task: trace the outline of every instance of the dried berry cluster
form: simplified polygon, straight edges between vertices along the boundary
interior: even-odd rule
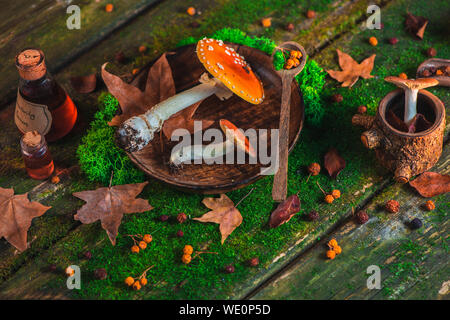
[[[289,52],[289,57],[286,62],[284,66],[285,69],[290,69],[294,67],[296,67],[300,64],[300,60],[302,57],[302,53],[299,51],[293,50]],[[284,50],[282,50],[283,54],[284,56]]]
[[[329,249],[326,253],[327,258],[331,259],[331,260],[341,253],[342,253],[342,249],[338,244],[338,243],[335,239],[331,239],[327,244],[329,248]]]
[[[450,66],[443,66],[439,68],[433,67],[434,66],[429,66],[421,71],[421,75],[422,77],[439,76],[450,76]]]
[[[148,283],[147,276],[147,272],[155,266],[152,265],[143,272],[139,277],[135,278],[128,276],[124,281],[127,286],[131,287],[135,290],[139,290]]]
[[[135,253],[139,253],[141,249],[142,250],[146,249],[148,244],[152,241],[152,237],[150,234],[146,234],[143,236],[139,234],[135,234],[137,235],[126,235],[133,239],[134,244],[131,248],[131,252]]]

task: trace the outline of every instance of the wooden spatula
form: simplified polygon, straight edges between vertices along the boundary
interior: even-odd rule
[[[288,70],[284,69],[277,71],[281,78],[282,82],[282,95],[279,130],[279,167],[274,177],[272,193],[273,200],[280,202],[286,199],[287,191],[287,179],[288,159],[289,137],[290,98],[291,96],[291,84],[295,76],[301,72],[305,65],[306,61],[306,51],[302,46],[295,42],[285,42],[275,49],[276,50],[284,49],[289,51],[293,50],[302,52],[300,63],[297,67]]]

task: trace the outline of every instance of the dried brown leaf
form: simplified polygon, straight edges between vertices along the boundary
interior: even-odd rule
[[[163,132],[167,139],[171,138],[172,134],[176,129],[183,128],[188,130],[191,134],[194,133],[194,119],[192,119],[193,116],[203,100],[185,109],[180,111],[164,122],[163,127]],[[202,120],[202,129],[205,129],[211,126],[215,122],[211,120]]]
[[[166,57],[165,52],[155,63],[150,69],[147,78],[146,86],[144,92],[137,88],[125,82],[120,78],[106,71],[106,62],[102,67],[102,77],[109,91],[118,101],[122,110],[122,114],[114,117],[109,123],[110,126],[117,126],[131,117],[137,115],[144,113],[156,104],[167,99],[175,94],[175,86],[172,75],[171,69]]]
[[[416,36],[420,39],[423,39],[424,33],[425,30],[428,23],[427,19],[421,16],[415,16],[407,12],[405,22],[406,30]]]
[[[78,220],[84,224],[89,224],[100,220],[102,227],[107,233],[112,244],[115,245],[116,238],[123,214],[143,212],[153,209],[146,199],[135,198],[143,189],[148,182],[142,183],[130,184],[99,188],[95,190],[84,191],[73,193],[74,196],[87,202],[77,212],[73,219]]]
[[[269,223],[270,228],[274,228],[279,226],[289,221],[294,215],[300,211],[300,198],[295,194],[289,197],[278,205],[278,207],[272,212]]]
[[[324,161],[324,165],[328,172],[331,177],[335,179],[341,171],[345,168],[346,164],[346,161],[339,155],[338,151],[334,148],[330,148],[330,150],[325,154]]]
[[[415,179],[408,183],[414,188],[424,197],[433,197],[450,191],[450,175],[445,175],[433,172],[424,172]]]
[[[219,226],[222,237],[221,243],[223,244],[227,237],[242,223],[243,219],[240,213],[235,206],[232,200],[228,198],[225,194],[221,194],[220,198],[211,198],[211,197],[203,199],[202,203],[207,207],[212,210],[205,214],[199,218],[195,218],[193,219],[202,222],[211,222],[219,224]]]
[[[340,67],[341,67],[342,71],[326,70],[331,77],[342,83],[341,86],[344,87],[351,87],[355,84],[359,77],[366,79],[374,77],[370,74],[374,65],[375,54],[364,60],[359,64],[349,55],[337,49],[338,58]]]
[[[92,75],[83,76],[71,77],[70,80],[72,86],[77,92],[82,93],[90,93],[94,91],[96,87],[97,79],[96,74],[90,74]]]
[[[14,189],[5,189],[0,187],[0,238],[5,237],[6,240],[20,251],[25,251],[27,248],[27,232],[31,225],[31,222],[33,218],[41,216],[52,207],[45,206],[37,202],[30,202],[28,198],[28,194],[14,195]]]

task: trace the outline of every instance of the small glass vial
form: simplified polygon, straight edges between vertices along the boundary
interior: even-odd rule
[[[58,140],[65,136],[71,131],[75,124],[77,119],[77,108],[67,93],[50,74],[47,70],[44,53],[38,49],[25,49],[18,54],[16,58],[16,66],[19,72],[19,83],[15,113],[15,124],[22,133],[35,130],[45,136],[46,141],[50,142]]]
[[[26,169],[29,176],[34,179],[41,180],[48,178],[52,174],[54,170],[54,165],[53,160],[48,148],[45,138],[36,131],[29,131],[24,134],[20,141],[21,150],[25,164]]]

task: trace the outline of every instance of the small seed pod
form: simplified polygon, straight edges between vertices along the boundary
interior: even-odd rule
[[[369,217],[366,211],[364,210],[360,210],[356,215],[357,222],[360,224],[365,224],[369,219]]]

